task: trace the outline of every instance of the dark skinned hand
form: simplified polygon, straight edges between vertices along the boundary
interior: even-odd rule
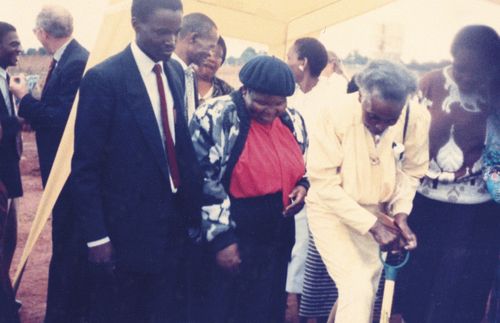
[[[369,231],[372,235],[376,242],[379,244],[382,251],[388,251],[395,250],[399,249],[400,233],[396,227],[390,226],[384,223],[379,219],[378,219]]]
[[[225,270],[231,273],[237,273],[239,270],[239,265],[241,264],[241,260],[237,243],[234,243],[216,253],[216,261],[219,266]]]
[[[92,267],[94,267],[94,270],[106,275],[113,275],[115,267],[114,255],[114,251],[111,242],[107,242],[107,243],[97,246],[89,248],[88,255],[88,259]]]
[[[283,212],[284,217],[285,216],[292,216],[296,214],[303,208],[304,204],[304,200],[307,194],[307,192],[306,188],[300,185],[297,185],[292,191],[289,195],[291,202],[285,209]]]
[[[404,238],[404,244],[403,248],[406,250],[412,250],[416,248],[417,246],[417,238],[416,236],[410,228],[407,222],[408,214],[400,213],[399,213],[395,215],[394,220],[395,225],[400,229],[402,237]]]

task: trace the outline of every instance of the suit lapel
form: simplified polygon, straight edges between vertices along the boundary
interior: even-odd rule
[[[46,93],[60,82],[57,80],[59,79],[63,68],[66,63],[66,62],[76,47],[79,46],[78,42],[74,39],[70,41],[70,42],[67,46],[63,53],[63,54],[57,63],[56,67],[54,68],[50,77],[46,82],[48,82],[43,91],[42,96],[45,96]]]
[[[166,156],[163,146],[161,136],[157,124],[156,118],[154,114],[150,99],[136,63],[129,46],[124,52],[123,61],[123,70],[127,72],[124,73],[127,95],[127,105],[132,112],[157,163],[167,180],[169,179],[169,175]]]
[[[9,116],[10,114],[8,110],[7,105],[4,99],[4,97],[2,91],[0,91],[0,115],[2,115]],[[11,96],[9,92],[10,98]]]

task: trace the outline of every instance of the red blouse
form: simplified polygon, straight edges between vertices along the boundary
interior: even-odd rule
[[[288,196],[296,185],[296,183],[305,175],[305,167],[303,157],[299,146],[291,131],[283,124],[279,118],[276,118],[271,125],[264,125],[252,120],[248,136],[244,147],[238,161],[235,166],[231,177],[230,190],[231,195],[236,198],[244,198],[261,196],[279,192],[283,192],[283,204],[285,207],[289,204],[289,200]]]

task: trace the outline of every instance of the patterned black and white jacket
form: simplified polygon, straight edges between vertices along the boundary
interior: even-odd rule
[[[250,117],[240,91],[235,91],[228,95],[215,98],[207,101],[197,108],[190,124],[190,130],[195,151],[204,174],[202,217],[202,238],[210,243],[214,251],[218,251],[237,241],[234,232],[235,224],[230,215],[230,200],[228,192],[231,174],[243,150],[250,128]],[[287,108],[285,113],[280,117],[281,121],[290,129],[305,156],[308,144],[307,134],[303,118],[294,108]],[[305,175],[297,184],[309,189],[309,183]]]

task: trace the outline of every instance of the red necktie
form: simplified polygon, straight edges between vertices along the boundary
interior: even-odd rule
[[[176,188],[179,188],[181,183],[179,170],[178,168],[174,144],[172,136],[170,129],[168,118],[166,97],[162,79],[161,76],[162,68],[160,64],[155,64],[153,71],[155,72],[159,93],[160,98],[161,114],[163,130],[165,135],[165,146],[167,153],[167,158],[169,166],[170,174],[172,178],[173,183]]]
[[[58,62],[54,59],[53,58],[50,64],[46,79],[43,87],[42,93],[46,91],[45,90],[49,81],[50,78],[57,63]]]

